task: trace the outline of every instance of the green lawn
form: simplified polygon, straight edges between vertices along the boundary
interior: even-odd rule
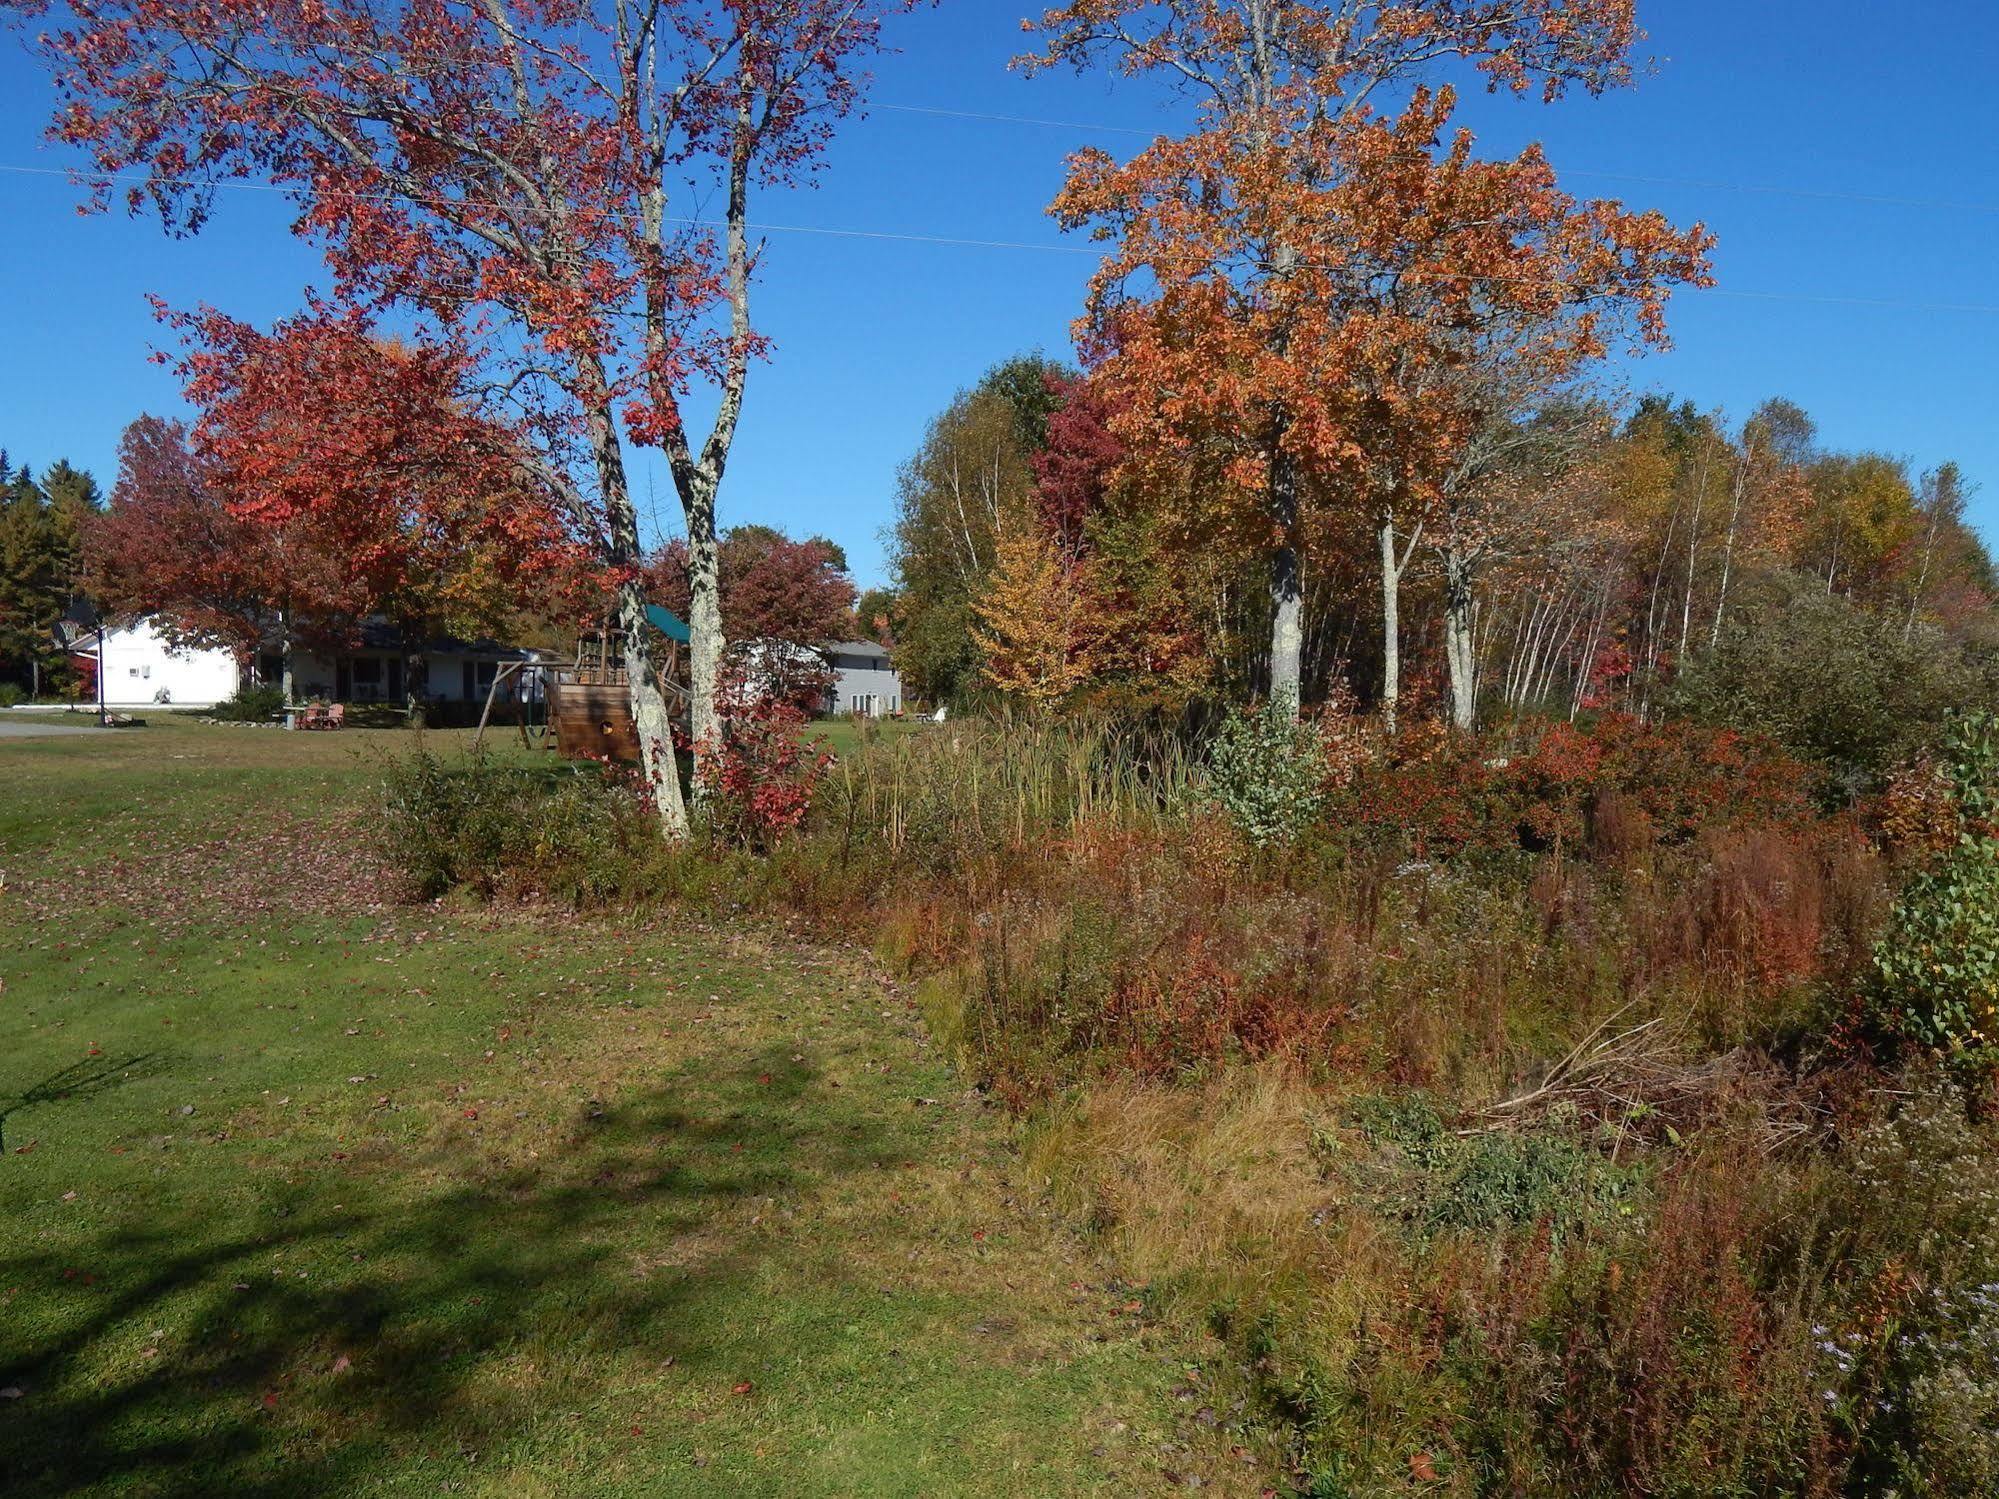
[[[964,1091],[926,1041],[908,993],[884,982],[858,952],[802,949],[747,930],[380,904],[360,838],[374,758],[407,742],[397,731],[308,736],[160,721],[142,730],[0,745],[0,1474],[6,1499],[55,1494],[1038,1494],[1163,1492],[1200,1477],[1211,1492],[1259,1492],[1264,1478],[1201,1402],[1200,1350],[1176,1344],[1016,1179],[1007,1121]]]

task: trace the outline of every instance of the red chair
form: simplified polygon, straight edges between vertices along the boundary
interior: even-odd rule
[[[344,728],[345,705],[341,703],[334,703],[326,711],[322,724],[324,728],[335,730]]]

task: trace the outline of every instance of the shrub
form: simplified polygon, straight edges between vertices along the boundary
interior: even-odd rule
[[[1813,812],[1803,790],[1806,772],[1770,740],[1686,722],[1649,723],[1629,715],[1606,713],[1577,726],[1565,722],[1526,726],[1524,748],[1512,754],[1413,733],[1405,734],[1399,758],[1362,764],[1332,805],[1333,819],[1350,839],[1430,858],[1480,851],[1562,851],[1605,854],[1613,864],[1627,862],[1645,846],[1683,844],[1714,826],[1805,822]]]
[[[1348,1117],[1374,1148],[1368,1158],[1349,1164],[1345,1173],[1383,1216],[1400,1218],[1427,1231],[1462,1229],[1489,1231],[1510,1226],[1544,1224],[1557,1241],[1615,1213],[1637,1185],[1637,1173],[1613,1165],[1554,1121],[1550,1127],[1519,1133],[1491,1130],[1462,1135],[1446,1128],[1430,1100],[1420,1094],[1364,1097],[1353,1104]]]
[[[1954,826],[1951,845],[1910,878],[1893,907],[1888,931],[1875,950],[1876,1013],[1889,1034],[1941,1052],[1984,1072],[1999,1058],[1999,824],[1999,715],[1982,712],[1963,715],[1952,723],[1942,753]]]
[[[732,672],[725,678],[717,703],[721,718],[720,736],[700,759],[698,789],[703,792],[704,812],[710,832],[719,842],[736,847],[767,852],[805,821],[815,787],[832,759],[821,747],[808,747],[801,738],[807,716],[771,684]]]
[[[12,708],[26,701],[28,697],[27,691],[15,682],[0,682],[0,708]]]
[[[1280,704],[1273,703],[1229,716],[1210,747],[1208,762],[1208,794],[1247,840],[1259,847],[1291,843],[1314,821],[1325,799],[1329,757],[1319,728],[1309,721],[1298,720]]]
[[[647,799],[630,779],[592,766],[555,769],[505,766],[480,753],[453,765],[420,746],[407,757],[388,759],[383,766],[381,812],[373,825],[376,847],[410,899],[428,899],[462,888],[484,897],[545,898],[576,905],[632,899],[661,889],[660,867],[670,857]]]
[[[1968,1096],[1929,1069],[1917,1069],[1899,1080],[1899,1107],[1857,1129],[1838,1175],[1827,1185],[1835,1240],[1841,1245],[1840,1292],[1814,1329],[1822,1396],[1852,1432],[1857,1450],[1851,1491],[1936,1496],[1992,1492],[1999,1475],[1999,1205],[1999,1145],[1989,1123],[1972,1119]]]
[[[286,706],[283,692],[279,686],[243,686],[229,698],[213,706],[205,716],[229,721],[252,722],[269,722],[282,712]]]
[[[1740,612],[1723,634],[1717,649],[1688,663],[1666,695],[1667,713],[1768,735],[1819,768],[1821,797],[1835,804],[1876,789],[1892,767],[1939,737],[1950,712],[1968,703],[1991,700],[1991,685],[1964,652],[1928,625],[1905,631],[1903,623],[1825,593],[1822,581],[1798,579],[1779,598]]]

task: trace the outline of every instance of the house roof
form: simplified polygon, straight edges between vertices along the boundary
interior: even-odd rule
[[[377,616],[360,621],[353,629],[350,649],[436,654],[468,654],[510,660],[534,659],[539,653],[484,637],[467,639],[443,632],[420,640],[406,639],[402,631],[383,617]],[[58,643],[70,650],[88,654],[95,653],[97,628],[72,619],[59,620],[55,631]],[[103,627],[112,635],[134,630],[155,616],[147,614],[130,614],[104,618]],[[282,640],[272,631],[259,642],[259,649],[268,652],[279,650]]]
[[[467,639],[446,633],[435,634],[419,640],[406,637],[401,629],[386,619],[376,615],[360,622],[355,632],[358,642],[349,649],[407,652],[430,655],[465,654],[495,657],[510,660],[533,659],[534,652],[487,638]],[[265,650],[275,649],[280,642],[268,635],[262,644]]]
[[[819,648],[824,652],[876,656],[887,660],[891,655],[887,648],[875,642],[860,641],[826,643]]]

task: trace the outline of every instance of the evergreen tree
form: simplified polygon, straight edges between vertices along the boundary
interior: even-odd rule
[[[63,672],[64,663],[53,629],[75,594],[80,574],[82,534],[102,500],[92,476],[63,460],[51,465],[38,483],[29,464],[15,465],[0,451],[0,675],[38,694]]]
[[[53,529],[62,581],[66,594],[73,596],[80,587],[83,536],[92,519],[103,510],[104,499],[98,484],[88,471],[77,469],[64,458],[50,466],[43,474],[40,486],[47,499],[50,523]]]

